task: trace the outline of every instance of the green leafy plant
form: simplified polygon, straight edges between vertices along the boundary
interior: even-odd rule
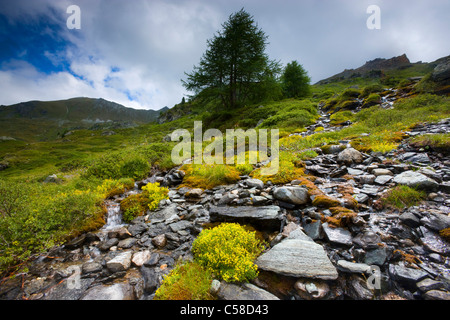
[[[192,248],[192,252],[196,261],[216,276],[228,282],[238,281],[248,281],[258,276],[257,267],[253,262],[263,249],[262,243],[255,237],[255,232],[246,231],[243,227],[235,223],[224,223],[212,229],[206,229],[202,231],[193,243]]]
[[[169,274],[165,276],[161,285],[157,290],[155,294],[154,300],[213,300],[213,296],[209,292],[211,284],[213,278],[211,272],[203,267],[195,261],[190,261],[192,262],[179,263]]]

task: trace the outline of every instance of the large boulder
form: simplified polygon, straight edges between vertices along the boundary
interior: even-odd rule
[[[115,257],[106,263],[107,268],[112,272],[117,272],[124,271],[130,268],[131,265],[132,251],[126,251],[121,253],[120,253]]]
[[[249,283],[244,283],[240,285],[223,282],[221,282],[220,287],[217,294],[220,300],[280,300],[279,298],[269,292]]]
[[[403,185],[421,190],[429,191],[429,192],[438,190],[439,185],[437,182],[421,173],[409,170],[395,176],[393,180],[395,183]]]
[[[247,206],[238,207],[224,206],[212,206],[210,209],[210,218],[211,222],[237,222],[243,224],[250,224],[260,228],[279,231],[282,223],[282,217],[280,213],[280,208],[277,206],[263,206],[259,207]]]
[[[322,246],[312,241],[297,239],[285,239],[257,258],[256,263],[260,269],[287,276],[319,279],[328,280],[335,280],[338,276],[336,269],[331,262]]]
[[[309,200],[308,191],[306,188],[298,186],[285,186],[283,187],[279,187],[274,189],[273,194],[274,198],[285,202],[293,204],[298,205],[306,204]]]
[[[353,148],[347,148],[339,153],[337,157],[337,160],[339,163],[343,163],[347,165],[350,165],[354,163],[361,163],[363,160],[363,156],[360,152]]]

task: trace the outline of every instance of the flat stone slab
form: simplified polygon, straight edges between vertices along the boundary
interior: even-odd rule
[[[222,281],[219,290],[218,295],[219,299],[224,300],[280,300],[279,298],[269,292],[249,283],[244,283],[240,285],[228,283]]]
[[[338,275],[337,271],[329,259],[323,247],[315,242],[298,239],[285,239],[273,247],[267,252],[258,257],[256,261],[257,266],[263,270],[270,271],[287,276],[300,277],[329,280],[337,279]]]
[[[280,208],[277,206],[262,206],[258,207],[246,206],[237,207],[225,206],[212,206],[210,209],[210,218],[211,222],[237,222],[243,224],[251,224],[263,229],[280,230],[282,219],[280,213]]]

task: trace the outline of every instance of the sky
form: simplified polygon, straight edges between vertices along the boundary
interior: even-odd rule
[[[181,79],[197,65],[207,48],[207,40],[212,38],[231,14],[243,8],[253,16],[258,25],[266,34],[269,42],[266,51],[270,59],[277,60],[284,65],[296,59],[308,71],[313,83],[347,69],[356,68],[375,58],[389,58],[406,53],[411,62],[430,62],[450,54],[450,43],[448,36],[450,29],[450,0],[220,0],[0,0],[0,105],[8,105],[31,100],[49,101],[79,97],[102,98],[136,109],[159,109],[167,106],[172,107],[189,94],[182,86]],[[366,10],[371,4],[380,7],[380,29],[368,29],[367,22],[373,13]],[[79,20],[72,20],[74,11],[66,11],[73,4],[80,9]],[[68,29],[67,21],[80,23],[80,29]]]

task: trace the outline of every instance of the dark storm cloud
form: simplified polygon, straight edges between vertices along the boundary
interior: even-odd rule
[[[230,14],[243,8],[252,14],[259,25],[269,37],[268,53],[271,59],[279,60],[284,64],[293,60],[300,61],[315,82],[339,72],[346,68],[356,68],[366,61],[379,57],[388,58],[406,53],[411,61],[432,61],[450,53],[450,44],[445,40],[450,29],[448,15],[450,4],[447,0],[422,1],[350,0],[299,0],[295,1],[243,0],[140,0],[54,1],[50,0],[18,1],[0,0],[0,40],[2,44],[0,67],[0,104],[9,104],[32,99],[47,100],[68,98],[76,96],[102,97],[131,107],[156,109],[177,104],[186,93],[179,80],[197,64],[206,47],[206,40],[213,36]],[[81,30],[69,30],[65,27],[66,9],[73,3],[81,8]],[[367,30],[367,7],[372,4],[378,5],[381,10],[381,30]],[[25,41],[30,35],[36,38],[32,41]],[[59,29],[55,24],[63,24]]]

